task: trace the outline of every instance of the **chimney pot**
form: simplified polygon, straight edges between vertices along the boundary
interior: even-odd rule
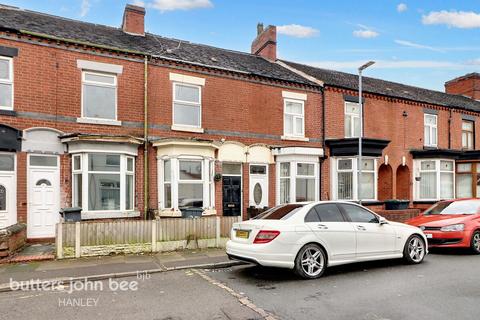
[[[264,26],[263,23],[258,23],[257,26],[257,36],[261,34],[264,30]]]
[[[144,18],[146,12],[144,7],[137,6],[135,5],[127,4],[124,11],[123,21],[122,26],[122,30],[126,33],[134,35],[145,36]]]

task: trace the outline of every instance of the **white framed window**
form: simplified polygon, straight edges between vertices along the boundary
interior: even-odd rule
[[[13,72],[13,58],[0,56],[0,110],[13,110],[14,91]]]
[[[284,99],[284,136],[289,137],[304,137],[304,128],[305,124],[304,113],[304,101],[300,100],[288,99]]]
[[[360,133],[360,104],[351,102],[345,102],[345,117],[344,121],[345,133],[345,138],[359,137]]]
[[[365,157],[362,158],[362,174],[360,180],[360,198],[358,195],[358,157],[351,157],[347,158],[341,157],[337,158],[333,157],[331,161],[332,169],[332,192],[334,200],[360,200],[373,201],[377,200],[377,159],[373,158]]]
[[[91,119],[113,121],[117,121],[117,75],[115,74],[104,73],[88,71],[82,71],[82,118]]]
[[[467,120],[463,120],[462,123],[462,149],[469,150],[473,150],[474,148],[474,124],[476,124],[472,121]]]
[[[437,145],[437,115],[429,114],[424,114],[424,146],[432,147],[436,147]]]
[[[201,208],[205,209],[214,207],[215,198],[214,195],[214,160],[205,158],[184,156],[172,158],[165,157],[159,162],[160,174],[160,209],[171,209],[182,210],[190,208]]]
[[[455,164],[453,160],[437,159],[424,159],[415,161],[415,169],[416,175],[415,179],[416,200],[431,200],[433,201],[443,199],[450,199],[454,198],[455,190],[455,173],[454,166]]]
[[[277,189],[278,195],[278,204],[307,201],[317,201],[319,197],[318,194],[319,179],[318,170],[318,162],[300,161],[286,161],[277,163],[277,172],[279,188]]]
[[[84,212],[99,213],[133,211],[135,206],[135,158],[124,154],[114,153],[81,153],[72,155],[72,205],[82,207]]]
[[[202,124],[201,117],[202,119],[201,94],[201,85],[196,85],[183,83],[173,82],[173,126],[180,126],[196,128],[201,128]]]

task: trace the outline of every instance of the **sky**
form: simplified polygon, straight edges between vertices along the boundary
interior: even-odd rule
[[[131,3],[147,7],[146,31],[160,35],[235,50],[249,52],[251,43],[256,35],[256,24],[261,21],[266,25],[276,25],[278,29],[277,54],[279,58],[331,69],[355,73],[358,67],[367,61],[374,60],[375,64],[364,72],[365,75],[440,91],[444,91],[444,82],[470,72],[480,72],[480,0],[445,1],[441,0],[394,1],[386,0],[356,0],[340,1],[300,0],[103,0],[0,0],[0,3],[85,21],[120,27],[125,3]]]

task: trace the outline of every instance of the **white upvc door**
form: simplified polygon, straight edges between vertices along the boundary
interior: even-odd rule
[[[27,226],[27,238],[48,238],[55,237],[55,225],[59,222],[60,198],[60,191],[59,187],[60,183],[59,161],[58,156],[43,156],[29,155],[28,180],[28,203]],[[32,157],[37,157],[36,163],[32,163]],[[45,161],[39,158],[43,158]]]
[[[16,223],[17,222],[16,199],[16,187],[15,172],[8,172],[0,171],[0,229],[7,227]]]
[[[268,207],[269,192],[268,183],[269,179],[268,172],[268,165],[264,164],[250,164],[249,171],[249,205],[257,208],[261,208]]]

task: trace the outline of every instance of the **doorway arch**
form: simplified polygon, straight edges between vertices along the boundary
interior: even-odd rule
[[[409,200],[410,198],[410,170],[408,166],[404,165],[405,166],[400,165],[397,169],[396,174],[396,198],[399,199],[405,199]]]
[[[383,164],[379,167],[378,176],[378,200],[383,201],[388,199],[392,199],[393,195],[393,171],[392,167],[388,164]]]

